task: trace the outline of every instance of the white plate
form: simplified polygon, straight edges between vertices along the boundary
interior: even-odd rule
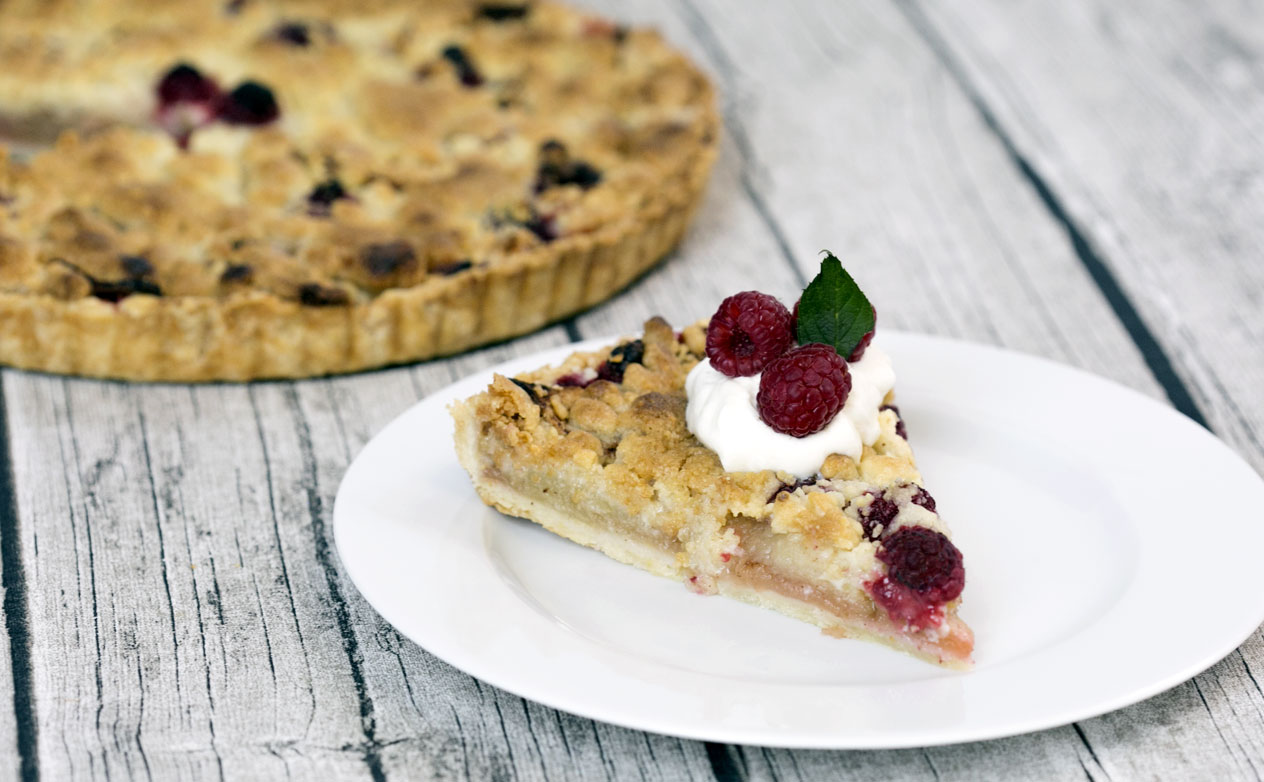
[[[887,331],[878,340],[896,363],[898,401],[924,476],[964,555],[969,575],[961,615],[976,631],[976,669],[965,674],[947,672],[879,646],[823,636],[815,627],[725,598],[701,596],[484,507],[454,457],[447,403],[485,388],[492,370],[468,378],[418,403],[375,436],[347,471],[334,506],[335,538],[344,567],[371,605],[403,634],[450,664],[507,691],[573,713],[636,729],[721,742],[819,748],[883,748],[940,744],[1005,736],[1056,726],[1125,706],[1180,683],[1229,653],[1264,620],[1264,592],[1258,585],[1258,552],[1264,548],[1264,482],[1223,442],[1163,404],[1085,372],[1002,349]],[[556,362],[571,351],[610,343],[600,339],[515,360],[498,368],[505,374]]]

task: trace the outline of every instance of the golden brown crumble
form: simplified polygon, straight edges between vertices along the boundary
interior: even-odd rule
[[[349,2],[129,3],[70,4],[19,0],[0,6],[0,322],[23,335],[0,342],[0,360],[61,371],[196,379],[337,371],[447,352],[530,329],[606,297],[674,244],[702,190],[718,132],[710,85],[697,69],[652,31],[622,28],[548,1],[522,3],[520,15],[495,18],[471,0]],[[280,107],[277,120],[253,126],[216,121],[191,129],[186,150],[164,124],[154,85],[182,62],[228,90],[247,81],[265,86]],[[196,364],[147,369],[102,321],[110,314],[191,354]],[[280,322],[296,332],[297,365],[263,351],[239,362],[217,354]],[[59,317],[83,348],[51,351],[43,324]],[[14,155],[4,148],[5,137],[52,145],[32,155]]]

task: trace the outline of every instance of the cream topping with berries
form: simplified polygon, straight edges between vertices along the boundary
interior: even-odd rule
[[[859,460],[864,445],[872,445],[880,435],[879,412],[884,399],[894,386],[895,376],[889,356],[870,345],[859,361],[847,364],[852,386],[841,411],[820,431],[801,438],[775,431],[761,419],[756,403],[762,373],[743,377],[728,377],[712,367],[709,360],[701,361],[686,377],[686,419],[689,430],[704,444],[718,455],[726,472],[776,470],[804,478],[817,474],[826,458],[836,453]]]

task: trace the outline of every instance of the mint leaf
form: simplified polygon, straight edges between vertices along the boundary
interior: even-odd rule
[[[840,356],[847,358],[864,336],[874,328],[874,311],[869,301],[836,257],[827,251],[819,273],[809,284],[800,297],[796,337],[799,344],[822,343],[833,346]]]

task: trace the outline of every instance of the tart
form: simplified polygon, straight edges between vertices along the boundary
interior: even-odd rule
[[[225,3],[6,3],[0,6],[0,143],[0,218],[0,363],[48,371],[124,378],[187,381],[308,376],[357,370],[447,354],[530,331],[602,301],[643,273],[678,242],[700,197],[715,154],[718,124],[711,84],[653,31],[626,28],[550,2],[267,2],[232,0]]]
[[[872,400],[872,429],[854,454],[828,453],[807,469],[725,469],[728,460],[701,439],[709,434],[690,411],[699,389],[691,378],[708,373],[734,332],[722,305],[715,317],[677,332],[659,317],[647,321],[642,336],[596,352],[576,353],[560,364],[512,377],[497,376],[485,391],[453,405],[456,453],[483,501],[503,512],[530,520],[563,537],[598,550],[619,561],[682,582],[699,593],[725,595],[818,625],[828,635],[875,641],[948,668],[969,668],[974,635],[957,614],[965,576],[964,564],[918,472],[894,398],[889,391]],[[789,377],[818,377],[777,370],[776,362],[822,362],[825,345],[813,344],[800,348],[782,345],[782,354],[764,362],[761,387]],[[794,402],[783,400],[769,418],[785,426],[804,419]],[[831,362],[848,364],[858,376],[864,359],[849,348],[846,363],[834,347]],[[818,387],[812,392],[827,397],[839,389]],[[851,413],[843,401],[838,417]]]

